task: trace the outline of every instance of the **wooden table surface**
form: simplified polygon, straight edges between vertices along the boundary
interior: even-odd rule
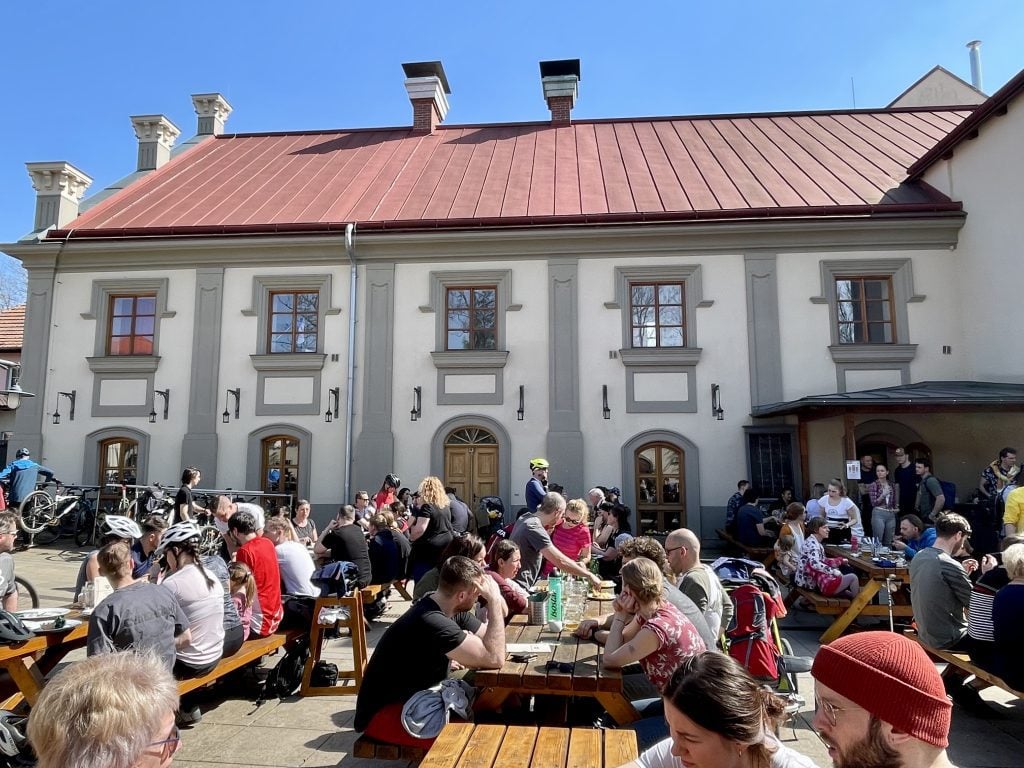
[[[420,768],[545,768],[615,768],[636,759],[638,752],[635,732],[628,730],[605,730],[582,728],[482,725],[460,723],[447,725],[420,764]]]
[[[27,701],[30,706],[35,704],[45,683],[45,677],[68,652],[85,646],[88,632],[88,617],[84,617],[77,611],[73,611],[65,618],[80,620],[82,623],[65,632],[41,633],[23,643],[12,645],[0,645],[0,667],[8,672],[18,689],[17,693],[0,703],[0,707],[9,709],[20,704],[22,700]]]
[[[827,644],[838,638],[860,616],[889,616],[906,618],[913,616],[913,610],[905,587],[910,583],[909,567],[880,567],[872,561],[870,554],[862,555],[835,545],[827,545],[824,550],[828,556],[843,558],[861,576],[861,586],[858,594],[844,611],[840,613],[820,638],[821,644]],[[884,590],[880,604],[873,604],[874,597]],[[890,591],[889,586],[897,587],[896,591]]]
[[[477,704],[480,709],[495,710],[512,694],[529,695],[580,696],[595,698],[620,725],[635,721],[639,715],[624,694],[622,673],[618,670],[604,669],[601,663],[603,648],[592,641],[577,639],[568,628],[557,632],[549,631],[546,626],[526,624],[526,616],[518,615],[506,628],[506,643],[546,643],[552,647],[551,651],[537,654],[529,662],[519,663],[508,660],[499,670],[480,670],[475,673],[474,683],[483,689]],[[587,614],[593,618],[601,609],[609,610],[610,602],[589,600]],[[547,662],[552,661],[572,664],[571,671],[565,672],[547,668]]]

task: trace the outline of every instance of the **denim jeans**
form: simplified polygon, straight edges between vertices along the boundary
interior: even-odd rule
[[[638,748],[640,753],[669,737],[669,730],[664,715],[664,700],[659,697],[638,700],[631,702],[640,716],[639,720],[629,725],[628,728],[636,733]]]
[[[890,547],[895,533],[896,517],[895,511],[876,507],[872,509],[871,520],[872,536],[886,547]]]

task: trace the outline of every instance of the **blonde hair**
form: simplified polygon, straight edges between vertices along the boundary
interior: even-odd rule
[[[283,517],[271,517],[265,521],[265,527],[267,532],[275,532],[283,534],[283,539],[298,542],[298,537],[290,520]]]
[[[566,503],[566,511],[574,511],[580,515],[583,525],[587,525],[589,521],[589,506],[585,500],[577,498],[570,500]]]
[[[779,551],[784,552],[788,552],[793,550],[795,546],[796,540],[793,535],[785,534],[779,536],[777,543]]]
[[[119,539],[102,547],[97,554],[97,562],[101,577],[116,577],[130,575],[133,569],[133,563],[131,555],[130,542]]]
[[[395,529],[396,525],[395,516],[388,510],[376,512],[370,519],[370,525],[379,530]]]
[[[450,500],[440,479],[435,476],[428,476],[422,480],[418,488],[418,492],[421,498],[424,503],[429,503],[440,509],[450,506]]]
[[[130,768],[137,764],[150,743],[168,737],[162,730],[166,718],[177,710],[179,701],[177,682],[156,654],[125,651],[96,655],[67,666],[47,684],[29,715],[27,734],[38,758],[38,768]]]
[[[621,573],[623,585],[628,586],[638,600],[643,603],[661,602],[664,580],[664,576],[658,565],[653,561],[644,557],[638,557],[622,566]]]
[[[228,569],[230,590],[232,594],[244,589],[246,600],[246,605],[251,605],[257,593],[257,587],[255,579],[248,565],[241,562],[235,561],[230,564]]]
[[[1004,551],[1002,557],[1004,566],[1010,579],[1017,579],[1024,578],[1024,544],[1013,544]]]

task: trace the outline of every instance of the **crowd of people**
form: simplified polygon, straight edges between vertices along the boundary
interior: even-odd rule
[[[249,638],[268,636],[289,620],[309,620],[289,607],[320,594],[315,570],[325,563],[351,563],[355,587],[413,579],[414,603],[383,634],[370,658],[357,699],[354,729],[391,745],[430,746],[403,726],[403,708],[410,698],[461,670],[500,668],[506,661],[505,624],[524,611],[537,580],[557,575],[581,578],[597,589],[609,578],[619,587],[608,614],[579,622],[575,636],[603,646],[602,665],[611,670],[638,663],[656,696],[631,702],[642,718],[634,725],[643,753],[633,765],[649,768],[726,765],[748,768],[813,768],[814,763],[774,738],[785,704],[721,649],[734,607],[716,573],[700,560],[700,539],[686,527],[670,532],[663,541],[634,533],[616,488],[595,487],[575,500],[548,480],[550,464],[539,457],[530,461],[525,508],[507,528],[489,525],[436,477],[425,477],[414,493],[389,473],[375,496],[362,490],[319,532],[305,500],[269,515],[260,507],[219,497],[211,510],[224,539],[221,554],[203,555],[191,495],[199,474],[186,469],[175,508],[178,522],[106,516],[101,547],[86,560],[80,578],[94,596],[101,580],[112,590],[95,604],[89,618],[88,661],[71,666],[46,687],[28,725],[41,765],[167,765],[180,743],[178,727],[198,720],[199,709],[179,702],[174,681],[204,675]],[[873,479],[854,500],[838,478],[823,486],[805,508],[787,488],[764,514],[749,483],[740,483],[728,507],[739,539],[776,546],[781,567],[799,586],[849,598],[857,595],[858,579],[826,556],[822,544],[831,537],[864,536],[863,506],[869,505],[872,530],[910,560],[914,608],[921,640],[940,649],[966,650],[1017,688],[1024,687],[1024,667],[1017,662],[1016,641],[1024,630],[1024,536],[1009,535],[1003,556],[961,559],[969,552],[970,524],[958,514],[941,514],[941,503],[917,490],[913,509],[929,508],[930,528],[916,512],[898,516],[905,494],[883,465],[872,465]],[[946,693],[967,704],[976,693],[965,681],[942,679],[918,644],[892,633],[862,632],[824,646],[814,661],[816,725],[836,766],[945,767],[951,706]],[[13,514],[0,511],[0,590],[7,610],[14,569],[8,573],[4,553],[18,522]],[[139,698],[147,699],[132,722],[99,701],[135,706]],[[930,464],[918,460],[915,475],[929,495]],[[1002,462],[992,474],[1008,477]]]

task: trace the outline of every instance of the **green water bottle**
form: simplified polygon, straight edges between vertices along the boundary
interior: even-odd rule
[[[548,603],[548,621],[556,621],[561,622],[563,619],[563,579],[556,569],[548,578],[548,587],[550,596]]]

